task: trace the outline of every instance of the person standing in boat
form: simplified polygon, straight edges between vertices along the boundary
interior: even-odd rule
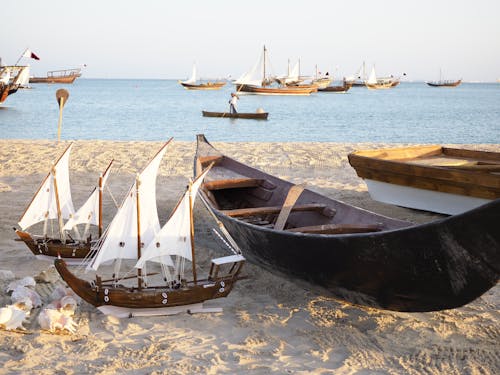
[[[236,109],[237,102],[239,99],[238,95],[234,93],[231,93],[231,99],[229,100],[230,108],[230,113],[237,113],[237,107]]]

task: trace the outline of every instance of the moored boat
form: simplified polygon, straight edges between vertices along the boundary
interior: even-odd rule
[[[362,150],[354,152],[348,155],[350,164],[356,171],[359,177],[363,178],[367,185],[371,197],[376,200],[401,206],[447,214],[456,214],[461,213],[494,200],[500,198],[500,152],[490,152],[451,148],[434,145],[386,149]]]
[[[276,77],[270,76],[266,70],[267,53],[266,47],[264,46],[262,54],[258,61],[252,69],[244,74],[238,79],[234,83],[236,86],[238,94],[274,95],[309,95],[312,93],[317,91],[317,86],[311,85],[297,85],[293,86],[280,83]]]
[[[17,92],[20,88],[26,88],[28,85],[29,77],[29,73],[30,69],[29,66],[21,66],[16,65],[12,66],[0,66],[0,105],[6,100],[8,96],[13,94]]]
[[[73,83],[76,79],[81,76],[81,70],[79,67],[74,69],[56,70],[52,71],[48,71],[46,77],[30,77],[29,82],[32,83],[54,83],[69,84]]]
[[[205,117],[229,118],[255,119],[260,120],[267,120],[269,112],[244,113],[244,112],[231,113],[229,112],[218,112],[202,111],[202,115]]]
[[[240,272],[245,260],[239,249],[231,248],[235,253],[228,256],[212,259],[207,278],[198,278],[194,242],[194,227],[193,208],[198,189],[204,179],[204,173],[189,185],[164,226],[160,228],[156,202],[156,178],[161,161],[166,150],[167,141],[137,177],[101,240],[95,247],[95,252],[87,266],[88,270],[104,272],[101,267],[111,262],[114,266],[109,279],[105,280],[99,275],[91,282],[79,277],[68,269],[64,260],[60,259],[55,260],[55,267],[63,279],[75,293],[87,302],[95,306],[103,313],[119,317],[161,315],[171,315],[182,311],[199,312],[221,311],[203,307],[204,301],[228,296],[239,276]],[[146,273],[146,264],[149,270],[159,270],[156,272]],[[126,264],[126,260],[132,261],[132,265]]]
[[[224,81],[200,81],[197,77],[197,71],[196,66],[194,63],[191,77],[187,80],[178,82],[185,88],[189,90],[217,90],[223,87],[227,83]]]
[[[324,88],[318,88],[319,93],[320,92],[330,92],[341,93],[345,93],[352,87],[352,83],[347,82],[344,78],[342,85],[336,85],[328,86]]]
[[[455,81],[451,80],[446,80],[434,81],[426,82],[428,86],[435,87],[455,87],[461,84],[462,80],[460,79]]]
[[[343,299],[364,305],[399,311],[430,311],[454,308],[469,303],[497,284],[500,276],[500,232],[497,227],[500,216],[500,199],[466,213],[420,225],[393,219],[329,198],[243,164],[223,154],[210,145],[203,135],[199,135],[195,160],[195,174],[199,175],[214,163],[207,175],[200,194],[237,243],[245,244],[247,258],[273,272],[278,272],[291,278],[298,278],[322,286]]]

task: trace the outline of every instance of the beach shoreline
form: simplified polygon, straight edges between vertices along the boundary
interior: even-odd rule
[[[496,374],[500,368],[500,289],[498,285],[470,304],[457,309],[427,313],[400,313],[352,305],[310,285],[272,274],[248,263],[243,272],[250,277],[239,282],[227,298],[211,301],[208,305],[224,307],[222,313],[143,318],[117,319],[105,316],[84,302],[77,310],[78,331],[70,335],[53,335],[40,330],[34,312],[27,325],[28,334],[0,331],[0,374],[34,372],[43,374],[118,373],[151,374],[171,373],[258,374],[277,373],[350,374],[359,373]],[[440,215],[388,205],[370,200],[365,184],[347,162],[347,154],[353,150],[383,147],[398,147],[404,144],[371,143],[290,142],[213,142],[215,147],[237,160],[326,195],[385,215],[420,223],[438,219]],[[0,140],[0,269],[11,270],[18,278],[53,271],[50,262],[36,260],[23,243],[15,241],[14,226],[51,165],[69,143],[46,140]],[[70,178],[75,208],[81,205],[110,161],[115,159],[108,182],[114,198],[107,197],[105,203],[105,223],[111,219],[115,200],[120,202],[134,178],[161,146],[162,142],[132,141],[78,141],[73,147],[70,159]],[[160,222],[164,222],[191,176],[196,142],[174,141],[168,147],[159,171],[157,194]],[[196,220],[202,234],[196,237],[200,250],[222,255],[223,246],[209,232],[213,222],[202,206],[197,203]],[[36,286],[46,304],[52,288],[59,284],[58,280]],[[499,144],[453,145],[500,152]],[[0,307],[11,302],[5,291],[7,281],[1,280]]]

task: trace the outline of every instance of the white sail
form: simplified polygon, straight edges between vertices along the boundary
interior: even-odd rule
[[[196,196],[200,186],[209,169],[208,169],[191,184],[191,189],[187,190],[169,219],[154,239],[144,251],[141,257],[135,265],[136,268],[143,268],[146,261],[153,261],[162,263],[173,266],[170,256],[176,255],[192,261],[191,226],[191,217],[190,213],[193,209]],[[191,199],[191,207],[188,205]]]
[[[20,85],[22,87],[28,87],[29,85],[30,67],[28,66],[22,66],[13,83],[14,84]]]
[[[4,67],[0,72],[0,83],[2,83],[6,85],[9,84],[11,77],[11,71],[9,67]]]
[[[191,77],[187,80],[183,81],[182,83],[192,84],[196,83],[196,74],[197,76],[196,64],[193,64],[193,67]]]
[[[99,195],[100,197],[99,187],[95,187],[89,198],[87,200],[80,208],[65,224],[63,228],[65,230],[70,230],[74,227],[79,224],[88,224],[99,225],[99,216],[100,212],[99,203]],[[109,176],[110,164],[102,176],[101,189],[101,193],[103,189]]]
[[[265,57],[265,52],[263,51],[256,62],[251,70],[245,73],[239,78],[235,82],[235,84],[242,84],[256,86],[262,86],[263,78],[264,61]]]
[[[377,80],[375,71],[375,67],[372,67],[372,69],[369,77],[367,81],[365,82],[368,84],[377,84]]]
[[[153,239],[160,229],[156,205],[156,178],[160,163],[166,150],[167,142],[156,155],[136,179],[115,216],[104,234],[104,239],[100,244],[97,254],[88,268],[90,269],[97,270],[99,265],[108,261],[118,259],[137,259],[138,255],[138,235],[140,235],[141,243],[147,246]],[[138,233],[137,217],[138,205],[139,203],[139,214],[140,232]],[[139,199],[137,199],[137,191],[139,195]]]
[[[54,166],[52,170],[47,176],[20,220],[18,224],[23,230],[33,225],[46,219],[58,219],[58,215],[56,195],[56,187],[54,182],[57,182],[57,190],[62,219],[69,219],[74,213],[74,209],[71,194],[69,178],[69,157],[73,142],[67,148]]]

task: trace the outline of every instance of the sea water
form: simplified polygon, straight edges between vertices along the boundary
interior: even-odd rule
[[[229,83],[219,91],[187,91],[175,80],[123,80],[78,78],[72,85],[50,84],[31,84],[32,88],[20,90],[0,105],[0,139],[56,139],[59,114],[55,93],[60,87],[69,90],[69,99],[63,109],[61,139],[68,140],[143,140],[160,141],[173,137],[177,140],[194,141],[196,133],[204,133],[210,141],[233,141],[284,142],[299,141],[342,142],[451,143],[500,143],[500,83],[464,83],[455,88],[432,88],[421,82],[403,82],[393,89],[372,91],[365,88],[352,88],[345,94],[319,92],[308,96],[270,96],[240,95],[238,110],[242,112],[255,112],[259,107],[270,113],[267,121],[202,117],[202,110],[215,111],[228,111],[230,95],[236,89]]]

